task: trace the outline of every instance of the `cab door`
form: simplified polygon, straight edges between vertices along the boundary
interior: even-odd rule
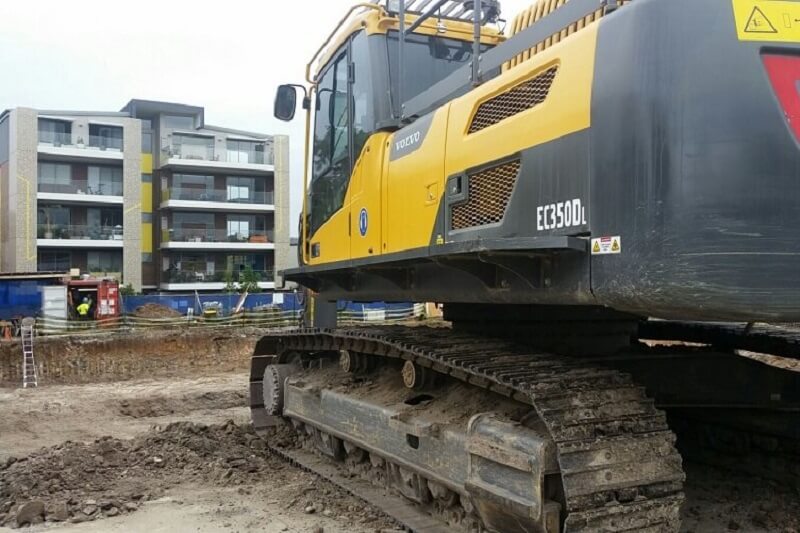
[[[350,257],[356,259],[376,256],[381,253],[382,231],[381,217],[383,181],[384,140],[387,134],[379,133],[371,134],[375,126],[373,95],[374,88],[370,66],[370,51],[368,45],[368,36],[363,31],[352,37],[350,50],[351,64],[350,78],[351,106],[351,137],[352,157],[355,162],[350,187]]]
[[[349,126],[350,105],[349,90],[349,51],[346,43],[334,56],[321,73],[316,92],[316,106],[312,158],[312,175],[308,193],[308,215],[307,237],[310,243],[308,261],[313,265],[350,259],[350,209],[349,186],[351,174],[351,130]]]

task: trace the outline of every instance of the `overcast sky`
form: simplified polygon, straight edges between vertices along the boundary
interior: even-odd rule
[[[207,124],[274,134],[291,134],[292,160],[292,221],[299,216],[302,193],[302,159],[303,121],[297,118],[291,125],[274,120],[271,115],[275,87],[282,82],[302,82],[307,60],[355,0],[250,0],[215,2],[140,0],[134,3],[109,0],[0,0],[0,110],[20,106],[49,109],[118,111],[130,98],[153,99],[204,106]],[[504,18],[508,19],[534,0],[502,0]]]

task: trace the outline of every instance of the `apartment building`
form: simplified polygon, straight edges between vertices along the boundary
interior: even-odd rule
[[[288,138],[206,125],[203,107],[133,99],[119,112],[46,111],[27,108],[10,109],[0,114],[0,271],[65,271],[73,267],[101,276],[112,276],[140,291],[188,291],[220,290],[242,279],[255,280],[263,289],[275,288],[277,271],[285,267],[289,252]]]

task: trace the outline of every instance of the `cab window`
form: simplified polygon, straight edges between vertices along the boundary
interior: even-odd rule
[[[314,133],[313,168],[310,195],[311,208],[310,217],[311,234],[321,227],[343,204],[351,169],[348,121],[349,112],[348,99],[348,55],[346,50],[333,60],[321,78],[317,89]]]

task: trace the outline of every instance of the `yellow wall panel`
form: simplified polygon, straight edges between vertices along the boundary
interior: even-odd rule
[[[141,160],[141,172],[144,174],[152,174],[153,168],[153,158],[152,154],[148,153],[143,153]]]
[[[153,253],[153,223],[142,223],[141,244],[141,249],[142,253]]]
[[[152,213],[153,209],[153,199],[152,192],[153,190],[152,183],[143,182],[141,185],[141,211],[144,213]]]

